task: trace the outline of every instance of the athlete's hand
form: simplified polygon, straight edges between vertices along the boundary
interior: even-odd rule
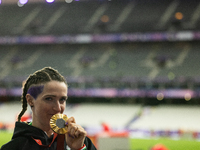
[[[68,131],[65,135],[66,142],[68,146],[72,149],[76,150],[80,148],[84,145],[84,141],[87,134],[87,133],[80,125],[76,124],[74,117],[70,117],[70,119],[69,117],[66,123],[67,128],[68,126]]]

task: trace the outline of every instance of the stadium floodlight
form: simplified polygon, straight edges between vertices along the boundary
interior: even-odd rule
[[[53,3],[55,1],[53,0],[46,0],[47,3]]]
[[[23,5],[27,3],[29,1],[27,0],[19,0],[19,3]]]
[[[70,3],[74,0],[65,0],[66,3]]]

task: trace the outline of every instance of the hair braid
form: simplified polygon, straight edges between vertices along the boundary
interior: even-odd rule
[[[22,109],[18,116],[18,121],[20,122],[22,116],[23,116],[27,109],[27,102],[26,98],[27,88],[26,89],[28,81],[29,80],[31,79],[29,78],[24,85],[23,89],[23,93],[21,98],[22,104]]]
[[[23,93],[21,98],[22,104],[22,109],[18,116],[18,121],[20,122],[22,116],[23,116],[27,109],[28,103],[27,105],[26,95],[29,88],[34,85],[43,84],[52,80],[54,80],[66,83],[67,85],[65,78],[56,70],[50,67],[46,67],[42,69],[37,71],[28,77],[23,87]]]

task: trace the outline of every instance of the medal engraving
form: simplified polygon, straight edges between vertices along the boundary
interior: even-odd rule
[[[68,119],[66,115],[62,114],[56,114],[52,116],[50,120],[50,125],[53,131],[59,134],[63,134],[67,133],[67,126],[65,124],[67,120]]]

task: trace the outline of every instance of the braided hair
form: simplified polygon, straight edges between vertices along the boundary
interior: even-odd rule
[[[28,103],[27,105],[26,95],[28,90],[31,86],[44,84],[48,82],[53,80],[61,82],[65,82],[63,83],[67,84],[65,78],[56,70],[50,67],[46,67],[42,69],[37,71],[29,76],[26,81],[23,87],[23,91],[21,99],[22,103],[22,109],[18,116],[18,121],[20,122],[22,116],[23,116],[27,109]]]

